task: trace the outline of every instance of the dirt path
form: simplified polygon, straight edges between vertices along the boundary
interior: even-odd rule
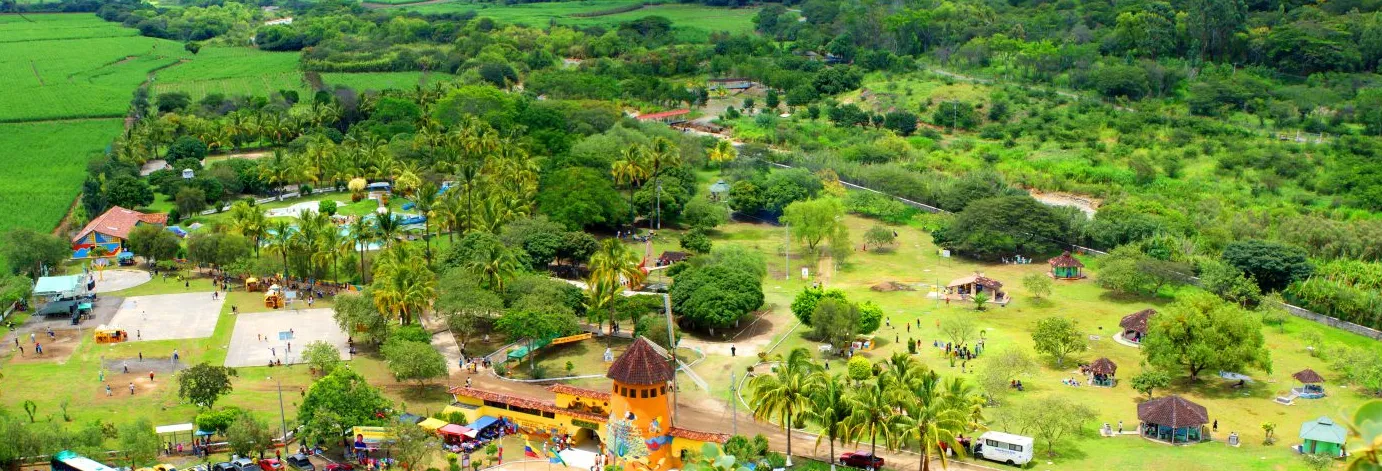
[[[41,86],[46,86],[39,72],[36,67],[36,65],[31,59],[30,63],[33,73]]]

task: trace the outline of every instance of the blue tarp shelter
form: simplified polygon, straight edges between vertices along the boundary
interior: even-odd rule
[[[491,416],[481,416],[470,424],[466,425],[466,427],[476,431],[480,431],[499,422],[499,419]]]
[[[402,413],[398,418],[399,422],[410,424],[416,424],[425,419],[423,417],[409,413]]]

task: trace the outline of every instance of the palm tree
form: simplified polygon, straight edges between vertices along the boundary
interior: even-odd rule
[[[309,139],[304,151],[308,169],[306,173],[315,183],[319,183],[324,180],[324,176],[329,165],[331,157],[336,153],[336,146],[333,141],[321,134],[315,134]]]
[[[846,399],[853,414],[844,422],[845,436],[852,437],[857,445],[865,437],[870,438],[871,452],[875,455],[880,438],[886,449],[891,449],[903,431],[904,422],[896,407],[897,394],[885,386],[884,382],[876,379],[852,390]]]
[[[948,393],[937,373],[918,362],[913,368],[912,378],[900,403],[906,414],[902,423],[905,430],[902,435],[908,440],[916,443],[920,457],[919,470],[924,471],[931,469],[929,463],[932,456],[938,456],[943,467],[948,467],[948,459],[942,448],[943,445],[955,450],[961,450],[958,437],[968,426],[966,410],[956,407],[957,402],[949,398]],[[972,390],[963,392],[972,397]]]
[[[681,158],[679,150],[674,143],[663,137],[657,137],[644,150],[644,155],[655,183],[655,188],[660,186],[660,177],[664,169],[677,166]],[[657,229],[661,229],[660,221],[660,203],[659,205],[657,219]]]
[[[776,417],[787,436],[787,465],[791,464],[792,448],[791,431],[799,424],[802,412],[811,407],[811,395],[820,385],[821,376],[817,374],[818,368],[810,359],[810,352],[804,348],[797,348],[788,353],[788,357],[774,369],[773,374],[754,376],[749,383],[749,387],[753,389],[750,405],[755,419],[765,420]]]
[[[403,232],[401,221],[393,212],[391,208],[387,208],[384,213],[376,215],[375,220],[374,232],[378,239],[387,247],[392,246]]]
[[[847,379],[841,374],[830,375],[824,371],[816,373],[822,377],[817,381],[820,386],[811,393],[810,406],[803,411],[803,419],[821,427],[821,433],[817,435],[815,446],[817,450],[822,440],[828,441],[830,462],[835,464],[835,441],[847,441],[845,422],[852,414],[852,409],[847,397],[848,386]]]
[[[366,259],[366,251],[370,243],[376,240],[376,233],[374,229],[363,217],[353,219],[348,225],[350,240],[353,248],[358,248],[359,252],[360,266],[360,280],[362,284],[367,282]]]
[[[275,150],[271,158],[262,160],[260,166],[261,175],[272,185],[278,190],[278,200],[282,201],[283,195],[282,187],[286,186],[297,181],[301,172],[300,168],[280,150]]]
[[[402,324],[409,324],[421,316],[436,297],[436,276],[423,265],[422,257],[417,254],[415,245],[399,244],[387,249],[381,254],[375,269],[375,280],[370,284],[376,306],[382,313],[396,316]]]
[[[412,200],[417,210],[424,218],[424,225],[423,238],[426,245],[426,259],[429,267],[432,261],[432,251],[430,245],[430,229],[433,217],[435,217],[434,210],[438,205],[438,190],[436,185],[430,182],[424,182],[413,196]]]
[[[339,276],[337,269],[337,261],[344,249],[349,250],[346,239],[336,227],[332,226],[320,234],[316,241],[313,252],[313,262],[320,264],[329,264],[331,269],[331,276],[334,281],[339,281]]]
[[[490,288],[500,293],[504,292],[506,280],[514,275],[519,268],[519,264],[513,253],[505,247],[495,246],[489,248],[470,261],[466,268],[483,278]]]
[[[640,285],[646,274],[639,265],[639,257],[618,239],[605,239],[601,244],[599,250],[592,256],[589,264],[590,274],[588,285],[599,292],[615,296],[620,295],[626,282],[629,289],[633,289]],[[614,302],[603,303],[610,311],[610,330],[612,333],[615,322]]]
[[[294,246],[296,239],[293,235],[294,229],[291,222],[286,219],[279,219],[272,222],[268,230],[268,240],[267,249],[272,253],[279,254],[282,258],[284,270],[282,278],[286,281],[289,277],[288,255],[295,252]]]
[[[635,190],[642,182],[648,178],[648,170],[643,161],[641,151],[636,147],[632,147],[622,150],[622,159],[612,163],[611,172],[616,184],[627,185],[629,191],[630,225],[636,219],[633,199]]]
[[[709,161],[720,164],[720,172],[723,174],[724,164],[737,158],[738,154],[737,150],[729,140],[723,139],[717,141],[715,145],[708,154]]]
[[[465,210],[464,203],[459,191],[449,190],[442,194],[433,211],[436,216],[439,227],[439,231],[444,231],[447,233],[449,242],[454,242],[454,236],[456,232],[460,230],[461,218]]]
[[[267,218],[260,209],[244,201],[238,201],[231,207],[231,218],[236,229],[241,235],[251,239],[254,243],[254,252],[257,257],[267,226]]]

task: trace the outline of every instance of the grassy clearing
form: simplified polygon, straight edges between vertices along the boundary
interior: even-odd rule
[[[538,27],[544,27],[554,22],[558,24],[588,26],[598,25],[611,26],[649,16],[664,16],[671,20],[681,39],[705,39],[711,32],[720,31],[744,32],[753,30],[752,19],[757,12],[757,8],[730,9],[687,4],[656,4],[632,11],[594,17],[577,17],[572,15],[605,11],[638,3],[638,0],[585,0],[579,1],[518,4],[512,5],[502,5],[489,3],[469,3],[451,2],[402,8],[423,13],[457,13],[473,11],[479,16],[489,17],[499,21]]]
[[[238,47],[205,48],[185,62],[158,72],[151,91],[155,94],[177,91],[186,92],[195,100],[214,93],[225,95],[261,95],[282,90],[294,90],[304,94],[309,90],[298,68],[298,54],[289,52],[270,52]]]
[[[126,111],[132,90],[145,80],[150,71],[169,65],[188,55],[177,42],[131,35],[134,30],[101,21],[93,15],[46,14],[24,16],[35,22],[9,20],[0,23],[0,41],[14,41],[26,38],[33,39],[5,43],[6,54],[0,56],[0,82],[7,84],[7,93],[0,97],[0,122],[30,121],[70,118],[121,117]]]
[[[1218,442],[1186,447],[1169,447],[1133,437],[1101,438],[1095,433],[1100,424],[1122,421],[1128,430],[1137,427],[1136,404],[1146,399],[1128,386],[1128,380],[1141,371],[1141,351],[1112,342],[1122,316],[1144,308],[1165,306],[1175,293],[1165,289],[1159,298],[1114,296],[1097,286],[1092,279],[1057,283],[1050,300],[1033,299],[1020,284],[1026,274],[1046,272],[1046,264],[993,265],[940,256],[928,233],[909,226],[891,226],[900,236],[891,251],[857,250],[837,269],[825,263],[827,287],[843,289],[852,301],[873,301],[883,308],[889,324],[875,333],[879,348],[862,354],[876,361],[905,350],[908,338],[922,343],[914,356],[946,376],[972,376],[975,364],[983,365],[985,357],[969,363],[964,374],[959,363],[952,368],[940,349],[930,347],[933,341],[945,342],[936,322],[956,316],[971,316],[985,333],[987,353],[1015,347],[1032,353],[1031,331],[1039,319],[1058,315],[1074,318],[1083,331],[1100,339],[1090,341],[1090,350],[1075,356],[1060,369],[1049,359],[1040,357],[1041,371],[1023,380],[1027,391],[1006,396],[999,407],[986,410],[991,418],[1047,395],[1060,395],[1095,408],[1097,416],[1083,435],[1058,443],[1054,459],[1042,456],[1040,469],[1084,470],[1141,469],[1150,461],[1169,469],[1231,469],[1273,471],[1306,469],[1288,447],[1298,443],[1295,433],[1301,423],[1326,414],[1340,420],[1367,398],[1350,388],[1330,382],[1328,397],[1318,400],[1297,400],[1294,406],[1280,406],[1271,400],[1295,385],[1290,375],[1309,366],[1332,378],[1326,360],[1309,356],[1301,339],[1303,332],[1319,332],[1327,345],[1378,346],[1366,338],[1293,317],[1281,328],[1263,328],[1274,364],[1273,372],[1245,371],[1257,381],[1240,391],[1211,371],[1196,379],[1177,377],[1170,388],[1155,395],[1180,394],[1208,407],[1211,420],[1219,421]],[[750,332],[768,332],[760,339],[707,338],[705,334],[688,334],[688,339],[734,343],[740,347],[738,358],[716,353],[694,369],[712,389],[684,388],[685,401],[723,400],[728,397],[731,371],[741,378],[746,368],[759,360],[745,351],[781,342],[772,353],[783,353],[801,346],[817,355],[817,342],[806,339],[788,307],[795,295],[819,277],[814,261],[801,255],[802,247],[793,242],[790,272],[784,265],[782,228],[773,225],[736,222],[720,228],[713,236],[716,244],[738,244],[762,253],[766,257],[765,309]],[[1016,299],[1010,306],[977,312],[969,305],[939,303],[925,295],[928,288],[978,271],[1003,282]],[[1061,379],[1079,376],[1073,361],[1089,361],[1106,356],[1118,365],[1117,377],[1123,382],[1113,388],[1062,386]],[[846,218],[853,239],[858,245],[864,232],[879,222],[852,216]],[[678,234],[660,230],[652,251],[676,250]],[[875,292],[869,287],[888,280],[916,286],[916,291]],[[1270,420],[1278,425],[1277,444],[1262,446],[1264,433],[1259,425]],[[1229,449],[1222,442],[1230,431],[1239,433],[1243,446]],[[845,362],[834,356],[828,358],[831,371],[844,372]],[[1091,276],[1098,271],[1098,259],[1086,259]],[[812,267],[811,280],[800,279],[802,266]],[[699,178],[707,185],[715,176],[704,172]]]
[[[321,73],[322,81],[326,84],[331,86],[340,85],[349,87],[358,91],[373,90],[379,91],[391,89],[404,90],[411,90],[418,86],[427,86],[452,80],[456,77],[450,74],[415,72],[374,72],[370,73]]]
[[[6,176],[0,180],[0,213],[5,215],[0,221],[0,233],[20,227],[44,231],[51,231],[65,213],[79,191],[85,176],[85,166],[91,155],[102,152],[111,140],[119,135],[123,125],[120,119],[0,124],[0,147],[8,157],[0,160],[0,172]]]

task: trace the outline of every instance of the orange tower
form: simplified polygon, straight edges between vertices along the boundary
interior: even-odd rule
[[[645,338],[639,337],[609,368],[607,377],[613,380],[610,402],[610,415],[605,436],[608,454],[618,462],[625,462],[631,470],[645,467],[654,470],[665,470],[674,467],[669,457],[671,446],[671,382],[675,374],[666,352]]]

